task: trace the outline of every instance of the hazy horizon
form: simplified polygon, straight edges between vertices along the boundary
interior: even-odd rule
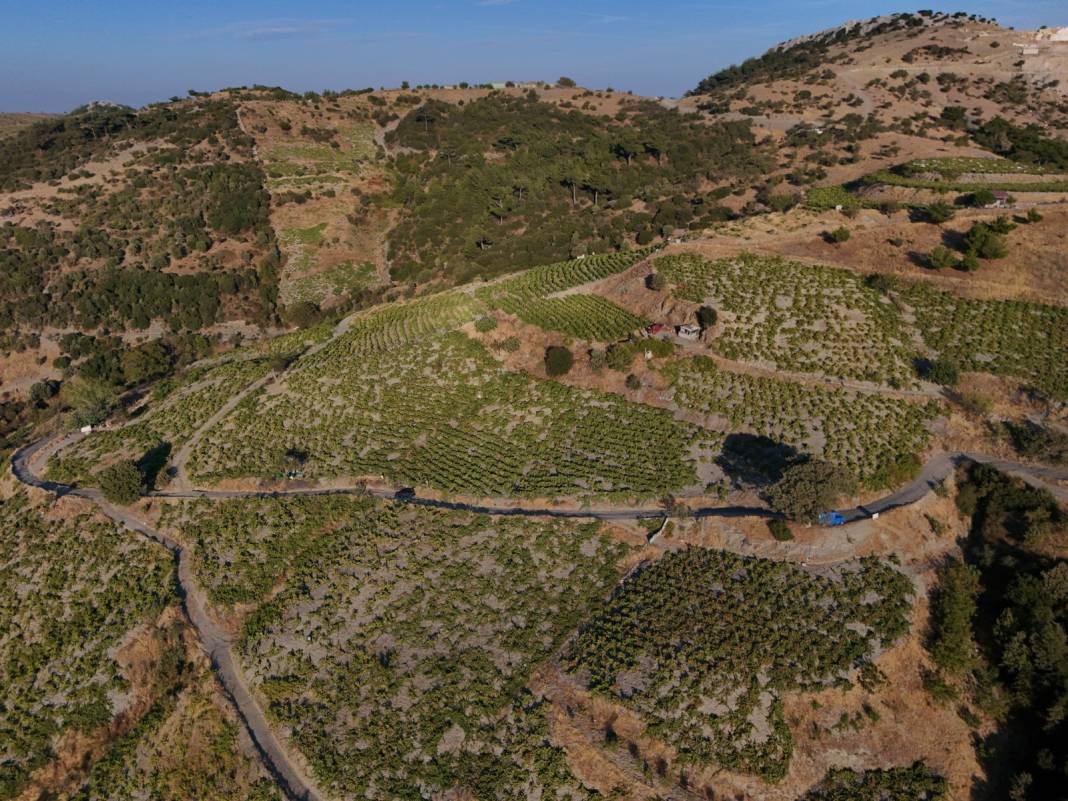
[[[678,96],[713,71],[761,52],[781,41],[855,19],[924,7],[981,14],[1018,29],[1068,23],[1068,14],[1058,2],[977,2],[966,8],[944,4],[905,6],[892,2],[827,0],[775,1],[752,5],[730,0],[670,0],[653,10],[632,0],[568,4],[553,0],[463,0],[457,3],[420,0],[404,4],[404,10],[329,1],[301,4],[286,0],[254,3],[243,0],[224,6],[199,0],[164,8],[122,0],[110,3],[51,2],[31,7],[9,3],[8,25],[0,35],[0,111],[61,112],[97,99],[139,106],[188,92],[251,84],[278,85],[296,91],[444,83],[555,79],[564,74],[587,86],[628,90],[645,95]]]

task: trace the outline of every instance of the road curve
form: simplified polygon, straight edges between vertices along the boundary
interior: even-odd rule
[[[260,706],[249,691],[242,673],[233,656],[232,642],[228,634],[210,618],[205,594],[192,573],[188,549],[105,500],[99,490],[44,480],[32,471],[31,459],[55,439],[47,437],[20,449],[12,457],[12,473],[20,482],[61,496],[71,495],[92,501],[110,518],[169,549],[178,561],[178,581],[185,609],[213,663],[222,684],[259,749],[266,765],[291,798],[307,801],[325,801],[325,797],[292,760],[271,729]],[[619,507],[569,510],[526,506],[504,507],[417,497],[395,491],[354,486],[350,487],[277,490],[215,490],[187,489],[151,492],[148,496],[164,498],[211,499],[268,498],[359,494],[426,507],[504,516],[595,519],[613,521],[669,517],[666,510]],[[916,479],[893,493],[875,501],[841,511],[847,524],[920,500],[964,461],[986,463],[1051,492],[1059,501],[1068,502],[1068,490],[1051,482],[1068,481],[1068,469],[1023,464],[975,452],[938,453],[929,459]],[[708,506],[689,509],[687,515],[697,518],[759,516],[771,518],[778,515],[767,508],[743,506]]]
[[[45,438],[18,451],[12,456],[12,474],[23,484],[39,488],[61,497],[69,495],[89,500],[111,519],[168,549],[176,558],[179,593],[187,615],[212,663],[222,685],[244,723],[268,770],[290,798],[300,801],[326,801],[326,797],[293,761],[272,730],[261,708],[249,690],[243,674],[233,655],[233,643],[228,633],[210,617],[205,593],[193,575],[189,550],[170,537],[152,528],[126,511],[108,502],[97,489],[78,487],[44,480],[33,472],[30,462],[34,455],[53,440]]]

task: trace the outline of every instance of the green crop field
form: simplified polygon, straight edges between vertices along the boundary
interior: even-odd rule
[[[984,372],[1017,378],[1060,400],[1068,399],[1068,308],[1018,301],[964,299],[917,282],[901,289],[900,296],[915,310],[916,322],[926,343],[944,356],[953,359],[965,370]]]
[[[283,280],[280,288],[279,297],[284,305],[289,306],[304,301],[319,304],[328,298],[356,292],[369,286],[376,280],[375,266],[367,261],[358,265],[349,260],[328,269],[309,275],[290,280]]]
[[[653,267],[670,282],[674,294],[690,302],[711,304],[720,312],[720,331],[711,345],[724,358],[772,365],[783,370],[852,378],[882,383],[906,383],[914,377],[907,336],[896,309],[882,296],[864,285],[861,276],[843,269],[805,265],[774,258],[746,254],[713,262],[693,253],[655,258]]]
[[[907,632],[912,586],[908,578],[884,562],[871,558],[837,568],[828,578],[782,562],[743,557],[726,552],[692,548],[667,554],[632,576],[581,631],[572,645],[568,663],[576,676],[593,688],[636,710],[648,724],[650,733],[673,745],[683,762],[714,763],[730,770],[756,773],[770,782],[784,778],[794,747],[778,696],[787,690],[815,690],[843,680],[850,671],[870,660],[875,652]]]
[[[287,269],[292,272],[305,272],[318,264],[318,247],[322,243],[326,224],[323,223],[303,229],[297,228],[290,228],[282,230],[278,236],[287,258]]]
[[[200,442],[189,465],[193,476],[208,481],[280,472],[289,454],[300,454],[303,477],[382,476],[398,483],[482,496],[602,496],[621,500],[678,491],[696,481],[694,452],[714,452],[720,437],[676,420],[666,411],[626,401],[618,396],[575,388],[506,371],[480,345],[459,332],[423,337],[390,349],[368,347],[367,332],[353,331],[292,368],[283,384],[250,396]]]
[[[110,721],[128,699],[129,687],[119,673],[114,651],[133,628],[156,619],[165,606],[175,601],[173,561],[165,550],[130,536],[122,527],[88,514],[59,520],[21,492],[0,501],[0,622],[0,754],[0,799],[15,798],[34,770],[50,762],[57,737],[68,730],[87,732]]]
[[[923,450],[930,436],[927,424],[942,411],[938,402],[918,403],[836,388],[830,389],[721,370],[709,359],[699,357],[672,364],[668,369],[675,391],[675,401],[684,408],[694,409],[722,418],[728,430],[747,430],[849,468],[868,486],[879,487],[900,479],[898,467]]]
[[[363,163],[373,158],[376,153],[372,126],[366,125],[343,130],[339,133],[346,146],[338,147],[306,141],[293,141],[275,145],[265,155],[265,168],[273,186],[291,186],[293,179],[300,180],[307,177],[329,178],[331,173],[353,173],[359,171]]]
[[[544,709],[524,688],[534,667],[555,651],[591,605],[611,588],[625,547],[601,533],[596,524],[489,517],[388,504],[365,498],[327,497],[188,503],[172,508],[166,521],[196,540],[197,570],[216,599],[247,603],[268,599],[247,620],[241,645],[241,661],[272,719],[285,728],[325,790],[335,797],[381,799],[408,797],[415,786],[433,798],[461,785],[480,798],[563,797],[581,799],[589,795],[570,773],[561,751],[548,742]]]

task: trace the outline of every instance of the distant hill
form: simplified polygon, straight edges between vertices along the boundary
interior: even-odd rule
[[[663,100],[569,85],[439,86],[299,94],[263,86],[235,88],[133,108],[104,101],[90,102],[67,115],[0,115],[0,339],[5,390],[24,398],[34,383],[76,374],[126,387],[219,348],[291,326],[305,327],[350,310],[579,256],[627,251],[684,237],[713,235],[725,226],[793,208],[808,197],[818,208],[860,204],[855,192],[844,200],[836,188],[932,158],[1003,156],[1035,174],[1012,179],[1056,186],[1068,160],[1062,133],[1068,120],[1068,45],[1051,35],[1011,31],[976,16],[918,13],[873,18],[801,37],[707,78],[681,100]],[[929,202],[923,176],[910,169],[890,192],[863,201],[872,206]],[[139,351],[122,365],[124,347]]]
[[[780,128],[789,120],[810,121],[831,119],[845,107],[878,123],[910,132],[940,119],[943,107],[966,107],[968,118],[979,119],[1000,116],[1020,123],[1036,123],[1049,130],[1063,130],[1068,119],[1068,83],[1061,80],[1068,68],[1068,42],[1058,41],[1046,31],[1014,31],[977,15],[918,12],[856,21],[782,43],[763,54],[717,72],[700,81],[689,94],[699,107],[715,113],[730,113],[772,122]]]
[[[48,119],[60,115],[45,113],[23,112],[0,112],[0,138],[11,135],[29,126],[35,122]]]

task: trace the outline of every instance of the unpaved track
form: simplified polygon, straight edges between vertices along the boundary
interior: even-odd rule
[[[179,590],[186,613],[213,665],[224,689],[246,726],[268,769],[290,798],[302,801],[326,801],[326,797],[291,758],[272,730],[261,708],[249,690],[243,674],[233,655],[233,645],[230,635],[210,617],[206,594],[193,575],[190,552],[170,537],[150,527],[130,513],[109,503],[97,489],[81,488],[43,480],[33,472],[30,463],[36,453],[52,442],[46,438],[19,451],[12,457],[12,473],[21,482],[61,496],[69,495],[89,500],[111,519],[168,549],[176,559]]]
[[[20,482],[61,496],[71,495],[92,501],[110,518],[169,549],[178,562],[178,582],[185,609],[213,663],[223,687],[235,705],[269,769],[292,798],[310,801],[325,801],[325,797],[296,764],[274,734],[260,706],[250,692],[242,672],[233,655],[232,641],[228,633],[211,618],[206,596],[192,572],[189,551],[174,540],[105,500],[99,490],[46,481],[36,474],[31,465],[38,452],[71,441],[71,437],[45,438],[21,449],[12,456],[12,472]],[[173,490],[150,493],[152,497],[206,499],[268,498],[357,494],[435,508],[508,516],[586,518],[614,521],[667,516],[663,510],[616,507],[596,509],[563,510],[546,507],[502,507],[420,498],[387,490],[370,490],[361,486],[273,491],[239,490]],[[1068,469],[1029,465],[980,454],[958,452],[935,454],[925,465],[919,476],[901,489],[872,503],[842,511],[848,523],[920,500],[961,463],[970,461],[986,463],[1048,490],[1062,502],[1068,502],[1068,490],[1052,482],[1068,480]],[[689,514],[698,518],[712,517],[775,516],[769,510],[755,507],[719,506],[694,508]]]

